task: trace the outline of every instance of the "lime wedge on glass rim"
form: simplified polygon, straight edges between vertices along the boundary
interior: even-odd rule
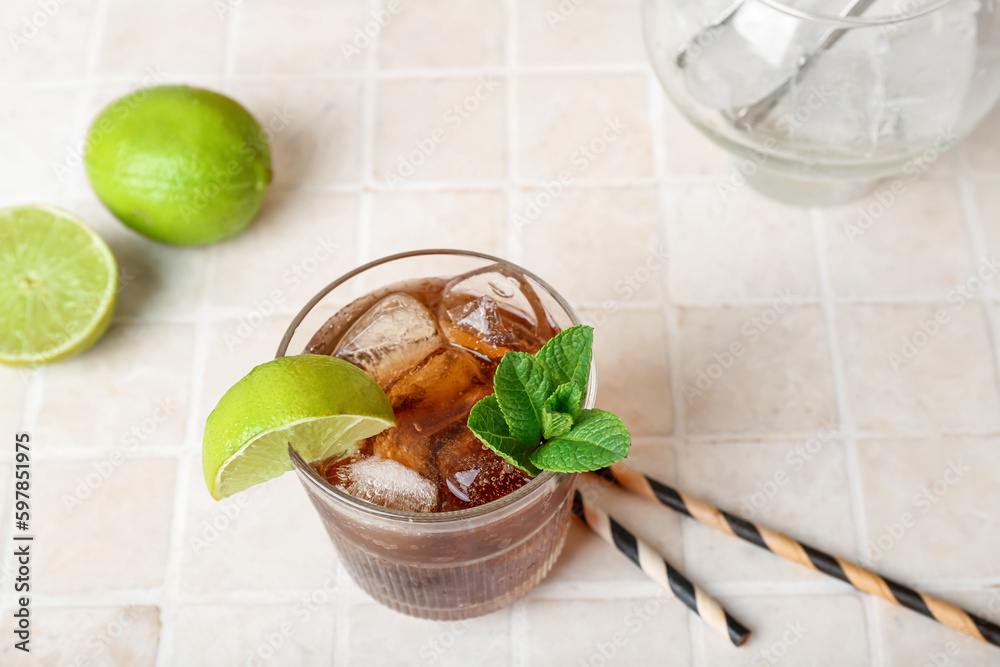
[[[207,419],[203,443],[203,466],[206,484],[213,498],[220,500],[293,469],[288,453],[289,444],[307,461],[352,454],[362,441],[395,424],[393,412],[387,396],[372,377],[351,363],[330,356],[306,354],[278,358],[258,366],[226,392]]]
[[[111,321],[118,288],[117,267],[113,254],[100,236],[78,217],[64,210],[44,205],[33,205],[0,209],[0,362],[15,366],[45,364],[73,356],[92,346],[106,330]]]

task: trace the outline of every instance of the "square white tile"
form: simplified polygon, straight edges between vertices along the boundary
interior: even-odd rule
[[[379,82],[375,123],[379,130],[374,137],[372,172],[367,176],[380,186],[394,190],[409,184],[440,180],[470,182],[502,179],[506,173],[506,142],[505,101],[507,93],[507,79],[491,73],[476,77],[421,79],[387,79]]]
[[[798,306],[784,293],[764,305],[702,308],[682,308],[679,313],[679,377],[686,431],[697,434],[787,432],[812,433],[821,419],[835,419],[837,410],[825,318],[818,306]]]
[[[649,177],[653,175],[651,127],[647,106],[648,83],[646,73],[636,74],[577,74],[553,75],[543,74],[520,77],[518,93],[519,134],[516,138],[518,149],[517,173],[525,180],[548,182],[553,179],[578,183],[603,179],[624,179]]]

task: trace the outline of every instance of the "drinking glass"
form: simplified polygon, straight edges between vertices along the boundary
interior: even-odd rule
[[[398,611],[425,619],[454,620],[485,614],[509,604],[531,590],[548,573],[562,548],[569,522],[576,475],[544,471],[521,488],[493,502],[457,512],[415,513],[388,509],[360,500],[333,486],[289,448],[297,474],[354,581],[375,600]],[[312,336],[334,314],[354,299],[379,288],[403,280],[456,275],[497,263],[524,275],[540,298],[553,322],[561,329],[581,323],[569,304],[541,278],[508,262],[482,253],[452,250],[426,250],[400,254],[373,261],[338,278],[314,296],[290,324],[277,351],[277,356],[302,353]],[[583,407],[595,406],[596,374],[592,371]]]

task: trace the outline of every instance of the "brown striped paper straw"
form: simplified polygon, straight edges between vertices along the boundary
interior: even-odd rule
[[[660,503],[699,522],[725,533],[737,537],[801,565],[839,579],[860,590],[920,613],[947,626],[995,646],[1000,646],[1000,626],[928,594],[917,591],[846,560],[832,556],[775,531],[733,515],[638,472],[621,463],[615,463],[611,467],[599,470],[596,474],[619,485],[632,492]]]
[[[742,645],[751,632],[727,613],[718,602],[674,568],[648,544],[638,538],[602,510],[585,500],[579,491],[574,492],[573,513],[609,544],[625,555],[649,577],[665,589],[669,591],[717,632],[728,638],[736,646]]]

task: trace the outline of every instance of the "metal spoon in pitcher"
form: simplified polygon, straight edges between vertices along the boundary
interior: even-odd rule
[[[836,27],[826,30],[815,45],[797,60],[794,70],[767,94],[752,103],[722,112],[739,130],[750,131],[760,123],[789,91],[792,85],[813,66],[820,54],[834,46],[848,30],[846,28]],[[676,58],[676,65],[681,69],[688,67],[695,59],[691,57],[692,47],[696,44],[709,44],[715,39],[714,32],[729,24],[742,7],[746,5],[747,0],[737,0],[724,11],[717,19],[702,29],[680,49]],[[841,17],[854,17],[862,14],[877,0],[852,0],[841,13]]]

